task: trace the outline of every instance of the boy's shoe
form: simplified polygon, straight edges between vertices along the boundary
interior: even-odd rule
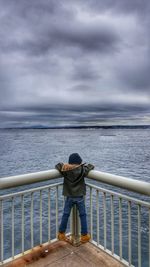
[[[58,236],[58,240],[63,241],[67,241],[68,239],[65,234],[66,233],[60,233],[59,231],[57,238]]]
[[[81,243],[85,243],[88,242],[91,238],[90,234],[85,234],[87,235],[81,235]]]

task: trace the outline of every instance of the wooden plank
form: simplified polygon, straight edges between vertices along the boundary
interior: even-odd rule
[[[87,266],[111,267],[123,267],[124,265],[120,263],[115,259],[110,256],[104,252],[97,248],[93,245],[89,243],[86,243],[80,247],[76,253],[81,259],[87,258],[88,262]]]
[[[90,243],[82,244],[81,246],[77,247],[72,246],[68,243],[61,241],[57,241],[52,244],[50,244],[46,246],[39,246],[33,249],[30,254],[24,256],[4,266],[9,267],[23,267],[27,266],[32,267],[55,267],[59,266],[64,267],[79,267],[77,266],[84,267],[102,267],[120,267],[124,266],[124,265],[120,263]]]

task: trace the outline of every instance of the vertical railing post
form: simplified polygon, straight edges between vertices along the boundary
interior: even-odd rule
[[[3,202],[4,201],[0,200],[0,263],[3,263]]]
[[[91,241],[93,238],[93,206],[92,191],[92,187],[90,187],[90,227]]]
[[[120,260],[122,260],[122,199],[120,196],[119,201],[119,250]]]
[[[58,186],[56,186],[56,235],[57,237],[58,229]]]
[[[25,224],[24,215],[24,195],[21,195],[21,214],[22,212],[21,218],[22,222],[21,223],[21,229],[22,235],[21,233],[22,239],[22,254],[24,254],[24,244],[25,240],[24,231]]]
[[[78,211],[76,205],[74,205],[72,209],[72,231],[71,236],[72,234],[72,240],[71,240],[73,245],[75,246],[79,246],[80,244],[80,227],[79,216]]]
[[[40,245],[42,245],[42,190],[40,190]]]
[[[150,207],[149,209],[149,267],[150,267]]]
[[[129,267],[131,265],[132,257],[132,251],[131,236],[131,201],[128,201],[128,257]]]
[[[14,229],[15,229],[14,220],[14,214],[15,208],[14,197],[12,197],[12,257],[14,260],[14,255],[15,251],[14,253],[15,249],[14,242],[15,238]]]
[[[48,241],[50,244],[51,238],[51,191],[49,187],[48,194]]]

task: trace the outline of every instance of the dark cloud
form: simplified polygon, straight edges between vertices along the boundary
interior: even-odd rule
[[[140,92],[146,91],[149,95],[150,93],[150,74],[149,76],[150,70],[150,62],[147,61],[147,59],[145,59],[144,62],[138,62],[141,64],[137,64],[134,62],[130,65],[121,68],[121,69],[119,73],[121,80],[124,81],[125,85],[127,85],[128,88],[137,91],[142,91]]]
[[[9,17],[3,16],[2,21],[5,27],[1,29],[1,35],[5,37],[8,33],[7,37],[9,42],[6,43],[6,38],[2,39],[1,46],[2,51],[7,52],[11,49],[13,51],[18,51],[32,54],[37,56],[44,53],[48,53],[50,50],[58,48],[64,50],[64,46],[73,48],[77,48],[82,50],[101,53],[106,52],[111,52],[117,49],[117,44],[119,40],[119,37],[111,25],[104,23],[98,25],[90,22],[82,22],[76,18],[72,12],[67,10],[67,3],[63,5],[59,1],[59,3],[51,1],[46,2],[44,1],[17,1],[12,0],[12,4],[9,1],[3,2]],[[9,37],[11,33],[13,36]]]
[[[100,74],[97,69],[93,68],[90,63],[91,62],[86,62],[83,64],[84,63],[77,64],[79,63],[75,64],[73,73],[72,78],[78,81],[78,80],[85,81],[89,82],[89,81],[93,82],[93,81],[98,79],[100,78]]]
[[[117,46],[119,38],[115,32],[113,32],[113,29],[102,28],[98,27],[96,30],[96,27],[88,27],[91,25],[79,25],[77,22],[77,25],[70,25],[68,26],[67,22],[64,22],[64,25],[56,25],[51,29],[44,30],[40,31],[38,30],[36,37],[35,36],[30,40],[23,44],[19,45],[18,44],[14,45],[14,50],[22,50],[27,53],[37,56],[43,54],[48,53],[54,50],[60,49],[60,54],[63,48],[67,53],[69,49],[78,49],[82,52],[89,53],[112,53],[118,49]]]
[[[38,0],[1,0],[0,19],[0,100],[1,112],[0,116],[1,128],[3,125],[42,124],[67,123],[67,117],[71,124],[73,120],[77,123],[97,123],[125,118],[133,119],[138,118],[149,123],[148,115],[150,100],[150,78],[149,74],[150,64],[149,58],[150,54],[150,19],[149,15],[150,5],[149,0],[108,0],[104,1],[92,0],[85,1],[77,0],[70,1]]]
[[[118,14],[119,13],[127,13],[144,15],[149,13],[150,9],[150,4],[148,0],[142,0],[144,1],[138,0],[131,0],[133,1],[128,0],[124,1],[125,0],[108,0],[104,1],[94,0],[87,0],[89,8],[97,12],[107,11],[111,11]],[[83,4],[83,1],[81,0],[77,1],[81,4]]]
[[[92,87],[87,84],[84,84],[80,83],[76,85],[71,88],[68,89],[71,91],[75,91],[79,93],[81,92],[86,93],[91,92],[92,89],[90,88]]]
[[[91,25],[74,25],[68,26],[67,23],[63,29],[56,29],[55,33],[53,34],[56,39],[56,41],[67,45],[76,46],[82,49],[88,50],[89,52],[92,51],[97,51],[100,53],[105,52],[109,52],[114,50],[119,38],[118,37],[113,30],[108,28],[104,26],[102,27],[95,25],[91,27]]]

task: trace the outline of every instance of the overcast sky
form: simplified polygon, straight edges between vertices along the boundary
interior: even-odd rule
[[[0,0],[0,127],[45,126],[70,125],[100,125],[123,124],[150,124],[150,0],[144,0],[81,0],[29,0]]]

